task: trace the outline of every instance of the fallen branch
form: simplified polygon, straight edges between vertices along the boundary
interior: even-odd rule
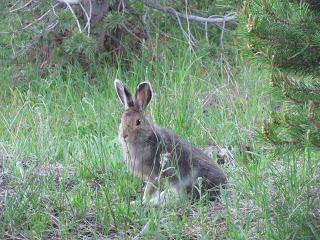
[[[159,3],[148,0],[140,0],[140,2],[146,6],[166,13],[175,18],[179,17],[179,18],[192,22],[196,22],[204,24],[210,23],[216,25],[226,23],[236,23],[236,16],[233,14],[228,14],[223,16],[219,16],[213,15],[215,16],[204,17],[192,15],[186,15],[179,12],[174,9],[175,8],[169,7],[165,7],[163,6]]]
[[[31,0],[27,2],[22,6],[15,9],[12,9],[10,8],[9,12],[12,13],[23,9],[24,8],[28,7],[33,1],[34,0]],[[20,1],[16,2],[13,6],[16,6],[18,2]]]

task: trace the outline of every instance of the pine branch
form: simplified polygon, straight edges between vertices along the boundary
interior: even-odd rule
[[[297,141],[293,141],[283,140],[275,139],[273,135],[270,130],[270,123],[265,120],[262,126],[262,133],[266,140],[270,142],[273,146],[288,145],[295,145],[299,142]]]

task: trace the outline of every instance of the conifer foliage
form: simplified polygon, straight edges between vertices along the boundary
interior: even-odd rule
[[[144,30],[136,11],[129,6],[129,1],[123,0],[98,1],[92,0],[21,0],[19,1],[5,1],[0,12],[0,16],[7,20],[0,24],[0,44],[4,49],[8,49],[7,54],[3,59],[19,60],[26,56],[31,60],[36,60],[43,69],[53,64],[57,63],[61,64],[75,60],[84,63],[90,62],[96,54],[102,52],[117,53],[130,52],[137,48],[137,42],[142,41],[145,37]]]
[[[0,22],[0,46],[5,49],[4,56],[0,56],[0,60],[20,60],[27,56],[29,61],[36,60],[41,69],[47,69],[51,66],[60,65],[64,66],[71,62],[80,62],[87,69],[91,62],[101,62],[106,59],[116,62],[115,58],[127,59],[131,56],[139,56],[140,50],[143,44],[153,31],[153,27],[158,25],[165,28],[164,19],[149,11],[158,12],[164,16],[168,16],[178,26],[191,48],[198,44],[190,29],[189,23],[202,29],[208,42],[217,26],[223,33],[228,27],[236,24],[235,15],[228,3],[233,1],[226,0],[226,6],[220,6],[209,1],[193,2],[165,1],[143,0],[49,0],[9,0],[2,4],[0,14],[6,21]]]
[[[264,122],[262,129],[262,135],[269,142],[276,146],[292,146],[295,148],[302,149],[306,146],[312,146],[319,150],[320,144],[320,41],[320,6],[318,1],[310,1],[285,0],[281,1],[273,0],[264,0],[260,1],[245,1],[243,6],[242,25],[240,32],[246,39],[246,48],[245,52],[256,61],[263,63],[263,66],[270,68],[270,77],[269,81],[274,91],[275,100],[280,98],[281,106],[277,103],[274,108],[270,113],[269,119]]]

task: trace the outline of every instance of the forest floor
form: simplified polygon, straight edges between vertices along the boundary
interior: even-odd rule
[[[269,154],[269,147],[259,142],[258,133],[272,106],[272,99],[268,82],[268,73],[263,67],[246,62],[237,53],[224,55],[208,47],[191,52],[187,44],[175,37],[146,42],[147,48],[138,59],[131,59],[130,67],[120,61],[114,66],[93,66],[86,72],[77,64],[49,69],[46,77],[40,77],[36,64],[29,64],[22,67],[14,64],[0,66],[1,85],[0,110],[0,238],[15,239],[176,239],[294,239],[298,236],[313,239],[319,238],[320,213],[319,204],[320,193],[318,185],[320,178],[317,157],[306,151],[302,160],[293,153],[282,155]],[[141,202],[143,181],[132,175],[123,163],[120,148],[117,142],[117,131],[121,114],[123,110],[117,98],[113,84],[115,78],[120,79],[133,90],[140,81],[150,80],[155,96],[148,110],[148,114],[158,125],[171,129],[183,138],[208,151],[214,162],[218,160],[218,154],[210,149],[222,149],[223,168],[228,178],[228,188],[222,192],[220,201],[210,202],[205,198],[195,202],[186,200],[171,203],[164,207],[146,207],[141,204],[129,205],[133,199]]]

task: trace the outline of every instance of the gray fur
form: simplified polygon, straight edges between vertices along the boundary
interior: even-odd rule
[[[218,194],[220,186],[224,186],[227,182],[226,176],[218,165],[202,151],[190,143],[181,139],[179,136],[166,129],[157,126],[151,123],[144,115],[143,110],[146,107],[137,106],[137,99],[134,99],[134,106],[128,106],[122,116],[119,128],[119,137],[122,147],[124,159],[131,171],[140,176],[147,182],[144,198],[150,196],[152,201],[158,204],[159,200],[155,200],[157,189],[157,184],[159,179],[167,179],[171,185],[177,192],[181,191],[198,195],[196,190],[199,179],[201,179],[202,186],[211,192],[214,197]],[[150,83],[147,82],[145,91],[147,92],[146,97],[152,96],[152,89]],[[151,98],[146,100],[146,106],[149,102]],[[160,195],[165,199],[163,191]],[[140,102],[145,100],[140,98]],[[126,99],[120,99],[126,102]]]

